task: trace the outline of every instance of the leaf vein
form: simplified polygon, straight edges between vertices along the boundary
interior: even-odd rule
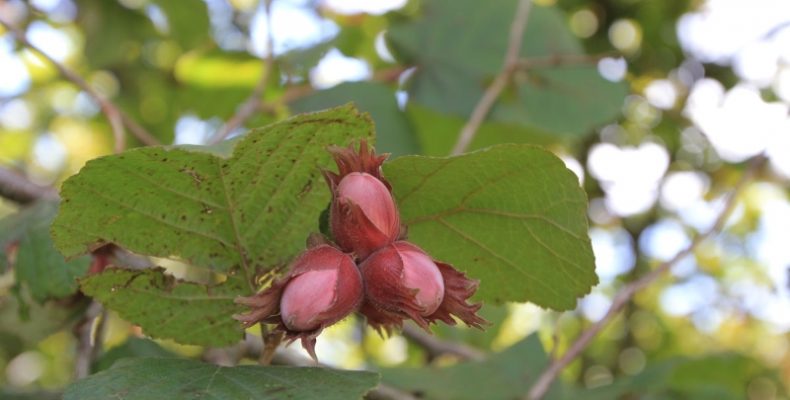
[[[495,258],[500,260],[540,286],[544,287],[550,292],[554,294],[557,298],[561,298],[560,293],[553,288],[529,273],[525,270],[519,267],[511,261],[499,255],[482,243],[440,218],[437,218],[436,221],[445,226],[465,240],[483,250]]]
[[[124,171],[127,173],[147,182],[151,185],[155,187],[174,194],[186,199],[192,200],[196,202],[214,207],[220,209],[226,209],[228,208],[212,201],[199,198],[173,189],[157,181],[135,171],[131,169],[124,167],[122,163],[117,163],[114,167]]]
[[[117,199],[105,195],[89,186],[85,186],[82,188],[91,192],[97,196],[106,200],[114,203],[122,207],[154,220],[165,225],[187,233],[191,233],[209,239],[216,241],[228,247],[233,245],[220,237],[196,230],[187,228],[173,223],[163,219],[153,214],[151,214]]]

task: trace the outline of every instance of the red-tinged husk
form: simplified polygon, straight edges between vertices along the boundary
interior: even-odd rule
[[[330,208],[330,226],[333,238],[340,248],[348,252],[353,252],[361,260],[379,248],[398,239],[402,233],[399,214],[388,183],[381,173],[381,166],[388,155],[376,155],[374,150],[368,147],[367,142],[363,140],[359,146],[359,151],[355,150],[353,145],[346,148],[332,147],[328,150],[333,154],[338,168],[338,173],[322,171],[333,196],[332,204]]]
[[[333,156],[338,168],[338,173],[334,173],[326,170],[322,171],[330,187],[334,189],[347,174],[354,172],[362,172],[370,174],[379,180],[391,191],[391,186],[382,175],[381,166],[386,159],[388,158],[389,154],[376,155],[375,149],[368,147],[367,141],[363,139],[360,142],[358,151],[354,149],[353,144],[346,148],[335,146],[331,146],[327,149]]]
[[[361,305],[359,313],[366,317],[366,322],[384,338],[385,334],[391,335],[393,330],[402,328],[404,317],[398,314],[386,311],[375,306],[368,301],[366,301]]]
[[[363,260],[376,250],[396,240],[401,232],[398,214],[393,202],[392,208],[395,214],[394,223],[386,232],[379,229],[368,217],[361,205],[355,203],[349,199],[335,196],[330,211],[330,226],[333,237],[338,246],[345,251],[355,253],[359,259]],[[377,207],[382,205],[371,205]]]
[[[302,345],[315,360],[314,345],[317,337],[325,327],[329,326],[341,320],[358,308],[363,298],[363,285],[359,272],[350,256],[331,246],[323,244],[307,250],[292,263],[291,271],[284,277],[273,282],[270,287],[252,296],[236,298],[236,303],[248,306],[252,309],[244,314],[234,315],[234,318],[242,322],[244,326],[248,327],[260,322],[276,324],[275,329],[284,333],[286,340],[291,342],[297,339],[301,339]],[[308,272],[327,269],[337,269],[337,277],[326,290],[332,290],[335,295],[329,307],[316,315],[314,319],[318,322],[317,328],[307,331],[297,331],[289,329],[286,325],[281,314],[281,304],[282,296],[289,283],[298,277]],[[310,295],[302,298],[294,297],[294,301],[311,301]]]
[[[440,320],[450,325],[456,325],[456,320],[450,315],[454,315],[467,325],[480,329],[489,322],[475,314],[482,307],[482,303],[470,304],[466,301],[475,293],[480,281],[468,279],[466,275],[452,267],[451,265],[434,260],[440,271],[444,279],[444,285],[445,289],[444,298],[438,309],[432,314],[425,318],[431,322]]]
[[[477,280],[471,280],[448,264],[433,260],[443,280],[443,297],[438,307],[430,315],[425,315],[425,309],[420,307],[416,298],[418,290],[403,285],[404,272],[404,262],[401,252],[416,251],[424,253],[419,247],[404,241],[398,241],[376,252],[363,262],[360,267],[365,285],[365,301],[359,312],[366,317],[368,323],[381,334],[385,332],[390,333],[394,329],[402,328],[403,319],[412,319],[421,327],[427,330],[430,323],[442,321],[450,325],[456,325],[456,317],[468,325],[480,329],[488,322],[476,314],[483,305],[468,303],[468,299],[474,294],[479,284]],[[430,279],[430,275],[426,275],[426,279]]]
[[[402,318],[411,318],[421,327],[427,330],[429,321],[424,318],[430,311],[416,299],[420,288],[408,287],[405,283],[405,268],[413,268],[414,266],[404,264],[404,258],[400,251],[418,251],[424,253],[416,246],[404,241],[399,241],[382,248],[371,255],[359,266],[365,283],[365,295],[366,301],[372,307],[387,314],[394,314]],[[389,325],[389,327],[398,327],[401,325],[393,323],[391,316],[386,318],[367,312],[366,317],[374,322],[370,325]],[[425,279],[431,279],[435,277],[432,273],[425,274]],[[439,290],[443,290],[442,285],[435,285]],[[444,294],[437,294],[438,298]]]
[[[101,273],[103,271],[112,263],[112,259],[116,246],[112,244],[107,244],[92,251],[92,260],[88,270],[89,275]]]

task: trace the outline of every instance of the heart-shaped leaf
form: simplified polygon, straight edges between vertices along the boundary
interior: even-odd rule
[[[229,158],[226,151],[202,147],[176,148],[142,148],[88,162],[81,172],[66,181],[61,191],[62,204],[51,229],[55,243],[66,256],[76,256],[108,243],[113,243],[139,254],[182,259],[195,265],[228,274],[227,282],[216,286],[176,281],[158,269],[145,271],[109,270],[82,280],[82,290],[132,322],[141,325],[148,336],[172,339],[180,343],[215,346],[232,344],[242,337],[242,327],[230,317],[241,310],[233,301],[234,297],[252,292],[256,274],[284,265],[303,249],[308,233],[319,230],[318,219],[331,197],[320,175],[320,169],[335,167],[326,147],[330,145],[344,145],[364,137],[372,139],[372,123],[367,115],[361,115],[350,105],[317,113],[301,115],[251,132],[238,142]]]
[[[319,215],[330,200],[330,194],[320,175],[320,169],[335,167],[326,147],[330,145],[345,145],[360,138],[372,139],[372,123],[367,115],[361,115],[350,105],[315,113],[302,115],[249,132],[236,146],[230,159],[205,152],[173,148],[151,147],[138,149],[89,161],[79,173],[65,181],[61,190],[62,202],[59,213],[53,224],[52,233],[57,247],[69,258],[108,243],[114,243],[140,254],[181,259],[196,265],[222,272],[231,272],[240,268],[248,276],[287,263],[300,251],[309,232],[318,230]]]
[[[574,309],[577,298],[587,293],[597,280],[586,215],[586,195],[579,185],[577,177],[553,154],[536,146],[512,144],[496,146],[457,157],[402,157],[384,165],[386,175],[392,185],[400,209],[402,220],[408,227],[409,239],[429,252],[434,258],[448,262],[482,281],[477,294],[480,299],[497,301],[530,301],[541,306],[562,310]]]

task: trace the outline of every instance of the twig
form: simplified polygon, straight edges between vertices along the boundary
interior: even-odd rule
[[[8,199],[21,204],[28,204],[38,199],[57,200],[58,196],[57,191],[53,188],[38,185],[30,181],[24,176],[4,167],[0,166],[0,197]]]
[[[133,119],[125,113],[120,110],[120,115],[122,122],[125,126],[129,128],[133,135],[138,138],[141,142],[147,145],[158,145],[162,143],[149,133],[145,128],[140,125]]]
[[[281,108],[293,102],[313,94],[318,90],[310,84],[305,84],[288,86],[285,90],[282,95],[277,98],[274,102],[261,102],[257,111],[275,116]],[[376,82],[389,83],[396,82],[404,72],[411,67],[405,66],[399,66],[380,70],[373,73],[371,81]]]
[[[64,78],[75,84],[89,95],[92,99],[98,103],[102,111],[109,121],[113,132],[115,143],[114,148],[115,152],[119,152],[123,150],[125,146],[125,139],[124,124],[131,127],[133,121],[114,104],[96,91],[79,75],[62,64],[31,43],[26,37],[23,31],[13,26],[7,21],[0,19],[0,24],[15,36],[16,40],[26,47],[32,50],[40,55],[52,64]],[[155,145],[160,142],[143,128],[134,123],[134,127],[131,132],[146,145]]]
[[[94,342],[93,330],[94,322],[98,316],[103,313],[103,308],[100,303],[93,301],[87,308],[81,322],[76,329],[76,334],[78,339],[77,348],[75,359],[75,368],[74,373],[75,379],[81,379],[87,377],[90,373],[90,369],[93,359],[96,354],[95,346],[102,345],[97,341]]]
[[[207,144],[215,144],[223,140],[234,131],[238,128],[248,119],[259,110],[262,104],[262,99],[263,93],[270,79],[274,65],[274,48],[272,31],[271,6],[272,0],[263,0],[267,28],[266,33],[266,38],[268,50],[264,63],[264,69],[260,78],[249,97],[242,104],[234,115],[219,129],[215,135],[208,140]]]
[[[661,264],[655,269],[625,286],[616,294],[611,305],[604,316],[585,330],[581,334],[561,358],[552,361],[529,390],[525,400],[538,400],[544,396],[559,373],[583,351],[597,334],[616,317],[619,312],[632,298],[637,292],[655,281],[674,265],[685,257],[693,253],[702,242],[720,232],[733,209],[737,203],[737,197],[746,185],[750,182],[766,161],[765,155],[759,155],[751,161],[741,177],[731,191],[725,203],[724,207],[711,228],[695,237],[691,244],[679,252],[671,259]]]
[[[451,154],[456,155],[463,153],[471,143],[480,126],[483,122],[499,96],[505,88],[515,70],[518,68],[520,50],[528,18],[531,10],[532,0],[520,0],[511,27],[508,48],[504,60],[503,68],[485,92],[475,107],[470,118],[461,130],[457,141],[452,150]]]
[[[91,364],[95,359],[96,361],[101,354],[103,350],[103,343],[106,332],[107,326],[107,319],[109,314],[107,309],[102,308],[101,312],[97,318],[94,330],[92,336],[92,347],[90,355]]]
[[[276,351],[283,339],[283,333],[276,331],[272,332],[268,331],[265,323],[260,323],[260,328],[263,346],[258,359],[259,365],[270,365],[274,356]]]
[[[558,324],[555,321],[553,329],[552,338],[551,336],[552,341],[551,350],[550,348],[549,356],[549,360],[554,360],[557,358],[557,354],[559,346]]]
[[[585,54],[555,54],[547,56],[522,58],[517,61],[518,68],[523,69],[528,69],[548,67],[566,66],[571,65],[585,65],[594,64],[604,58],[616,56],[620,53],[612,52],[591,55]]]
[[[484,352],[460,343],[451,342],[442,340],[423,331],[411,325],[405,325],[401,334],[427,351],[430,358],[434,358],[440,355],[447,354],[451,354],[459,357],[465,360],[482,361],[486,357]]]

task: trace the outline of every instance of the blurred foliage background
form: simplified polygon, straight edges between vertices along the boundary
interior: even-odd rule
[[[712,222],[747,159],[764,152],[771,161],[746,189],[724,231],[678,263],[666,277],[639,293],[624,311],[562,375],[565,386],[552,395],[576,398],[786,399],[790,374],[790,295],[788,287],[790,212],[787,183],[790,176],[790,7],[782,1],[688,0],[535,0],[521,52],[523,63],[481,127],[469,150],[503,142],[535,143],[551,149],[577,174],[589,197],[590,230],[600,282],[573,312],[556,313],[527,304],[486,304],[482,314],[494,324],[486,331],[436,327],[436,336],[490,353],[484,361],[463,363],[453,354],[432,355],[416,342],[398,335],[383,340],[351,318],[327,331],[318,342],[318,357],[333,366],[383,370],[383,382],[433,398],[507,399],[526,392],[521,376],[538,371],[545,352],[561,354],[582,330],[602,317],[618,289],[675,255]],[[0,0],[0,19],[24,31],[30,42],[83,77],[94,90],[115,103],[162,144],[205,144],[250,96],[263,73],[272,74],[254,113],[231,136],[294,114],[352,102],[372,115],[379,135],[377,149],[398,156],[409,154],[447,155],[477,101],[502,67],[515,1],[430,0],[414,1],[272,0],[270,19],[258,0]],[[55,398],[72,379],[81,319],[88,302],[76,292],[74,277],[86,273],[88,258],[64,262],[51,246],[47,228],[54,211],[0,199],[0,242],[4,248],[0,265],[0,398]],[[112,129],[97,103],[40,55],[18,42],[9,30],[0,30],[0,164],[43,186],[57,186],[88,160],[113,152]],[[103,351],[91,369],[101,371],[121,357],[177,354],[205,359],[208,349],[146,339],[139,329],[110,313],[104,325]],[[191,278],[190,267],[159,259],[175,276]],[[143,145],[130,134],[127,147]]]

